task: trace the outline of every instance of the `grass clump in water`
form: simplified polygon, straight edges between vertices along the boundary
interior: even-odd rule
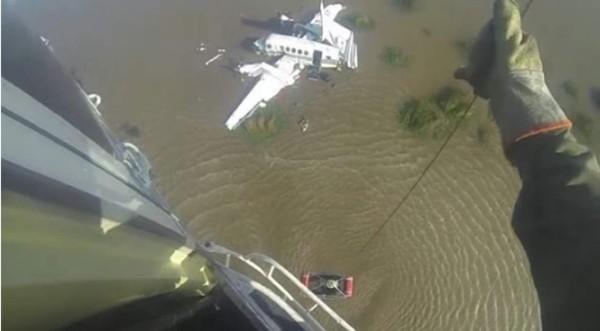
[[[485,120],[478,124],[475,130],[475,139],[477,143],[481,146],[486,147],[490,145],[495,135],[495,127],[494,123],[490,120]]]
[[[420,4],[419,0],[392,0],[393,5],[399,9],[404,12],[413,12],[419,9],[420,8]]]
[[[564,93],[568,96],[574,99],[578,98],[580,94],[580,91],[577,85],[573,82],[569,80],[565,81],[561,84]]]
[[[462,117],[468,106],[468,104],[465,100],[465,93],[456,88],[451,86],[445,86],[436,93],[433,98],[440,109],[447,118],[453,121],[459,120]]]
[[[391,68],[402,68],[406,69],[410,67],[412,60],[401,48],[398,47],[386,46],[380,55],[381,61]]]
[[[354,12],[356,13],[351,13],[342,17],[341,22],[347,27],[353,30],[369,31],[375,28],[376,24],[375,20],[370,16],[366,14],[362,14]]]
[[[257,110],[251,117],[244,121],[243,125],[240,128],[244,135],[248,136],[254,140],[265,142],[271,141],[274,137],[282,131],[286,122],[280,105],[276,103],[271,103],[266,106]]]
[[[436,138],[448,132],[457,121],[461,119],[468,107],[468,103],[465,100],[465,93],[458,89],[451,86],[445,86],[431,96],[418,99],[414,98],[404,103],[399,107],[397,117],[399,123],[402,129],[415,134]],[[467,113],[467,119],[471,116]]]
[[[418,99],[414,98],[406,102],[399,107],[397,114],[397,118],[400,125],[403,129],[412,133],[417,133],[430,135],[435,134],[435,130],[439,123],[442,117],[433,100],[426,98]]]

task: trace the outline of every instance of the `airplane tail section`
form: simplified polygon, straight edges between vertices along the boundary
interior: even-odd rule
[[[332,4],[325,7],[321,1],[320,12],[316,21],[321,27],[321,41],[325,41],[332,45],[339,47],[342,40],[347,40],[350,31],[335,21],[336,18],[345,7],[341,4]]]
[[[321,26],[321,37],[322,41],[326,41],[328,39],[327,37],[329,33],[328,22],[329,21],[325,14],[325,9],[324,5],[323,0],[321,0],[320,5]]]

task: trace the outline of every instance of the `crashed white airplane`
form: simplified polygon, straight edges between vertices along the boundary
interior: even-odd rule
[[[256,41],[253,45],[259,53],[277,59],[273,65],[265,62],[240,66],[236,69],[242,74],[254,77],[260,77],[257,83],[245,98],[232,113],[226,123],[227,128],[231,130],[235,129],[258,109],[266,106],[267,102],[276,96],[282,89],[295,83],[304,68],[311,67],[317,70],[324,68],[340,68],[344,66],[355,70],[358,66],[357,46],[354,40],[353,32],[336,22],[335,18],[345,7],[340,4],[334,4],[324,7],[321,1],[320,12],[307,24],[300,24],[294,22],[286,16],[280,15],[281,24],[292,24],[293,28],[291,35],[271,34]]]

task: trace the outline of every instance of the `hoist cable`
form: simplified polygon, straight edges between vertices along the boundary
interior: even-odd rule
[[[361,253],[372,244],[373,241],[392,219],[394,215],[398,212],[414,191],[418,186],[437,160],[455,134],[475,103],[478,97],[475,95],[464,111],[452,130],[441,145],[433,157],[426,166],[417,179],[385,220],[381,223],[373,234],[361,248],[358,253]],[[522,19],[523,21],[535,0],[530,0],[521,14]]]

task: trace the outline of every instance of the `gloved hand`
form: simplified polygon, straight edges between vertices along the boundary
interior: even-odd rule
[[[468,65],[457,69],[454,74],[455,78],[467,81],[474,88],[474,94],[484,99],[489,99],[490,95],[490,82],[492,73],[495,68],[496,48],[494,37],[493,21],[489,21],[480,32],[470,51],[468,59]]]
[[[455,73],[455,78],[467,80],[473,87],[476,95],[490,99],[490,107],[501,133],[503,143],[505,147],[515,142],[534,135],[570,127],[571,123],[551,94],[545,82],[542,63],[536,40],[522,31],[520,14],[517,4],[510,0],[497,0],[494,5],[494,18],[483,29],[470,54],[468,67],[458,69]]]

